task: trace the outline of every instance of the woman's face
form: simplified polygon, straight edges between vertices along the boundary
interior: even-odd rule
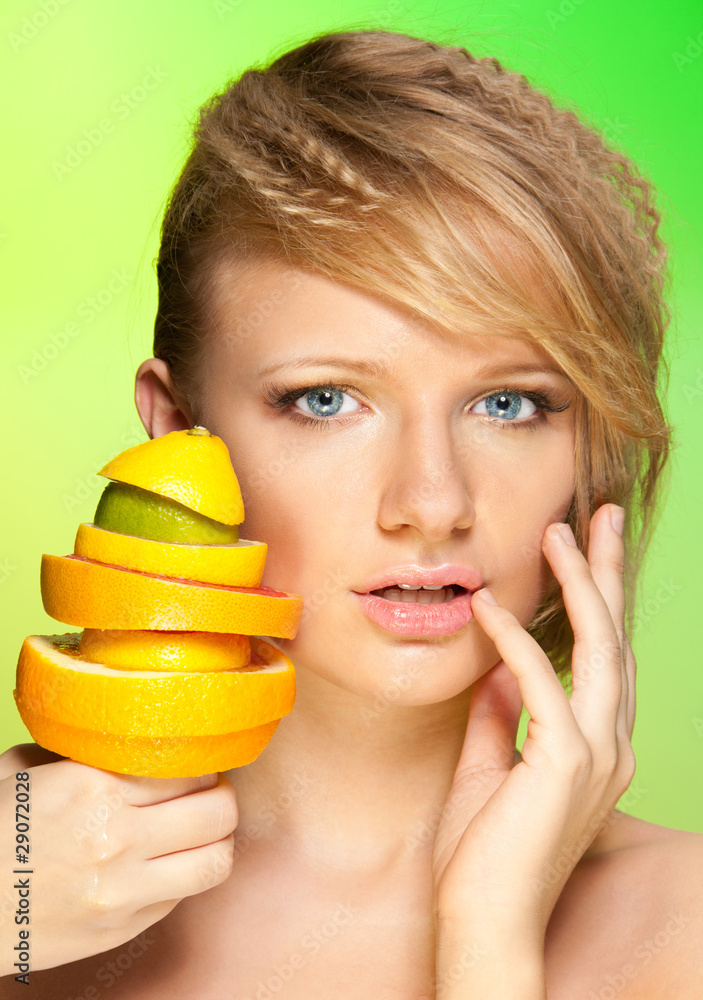
[[[466,335],[449,338],[382,298],[276,262],[249,272],[220,274],[213,304],[216,321],[206,374],[207,408],[196,416],[227,443],[241,487],[247,515],[239,536],[268,543],[263,585],[303,595],[306,605],[296,638],[273,640],[298,666],[362,696],[408,705],[439,702],[458,694],[500,659],[494,646],[470,614],[470,599],[455,592],[456,618],[447,624],[447,609],[392,602],[399,589],[376,602],[361,598],[386,574],[396,581],[405,566],[412,584],[415,572],[445,567],[450,581],[463,573],[471,591],[485,585],[525,626],[536,611],[551,575],[540,544],[547,525],[565,518],[574,492],[574,388],[539,347],[515,338]],[[381,608],[381,619],[366,614],[369,603]],[[544,403],[564,409],[546,413]]]

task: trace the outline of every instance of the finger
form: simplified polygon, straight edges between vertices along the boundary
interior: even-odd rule
[[[24,743],[9,747],[0,756],[0,778],[48,763],[52,763],[67,759],[52,751],[47,750],[36,743]]]
[[[130,921],[129,930],[133,939],[138,937],[144,931],[161,920],[171,912],[181,900],[180,898],[174,898],[172,899],[164,900],[139,908],[133,915]]]
[[[626,716],[626,727],[628,738],[632,739],[635,721],[636,707],[636,660],[629,640],[625,636],[626,648],[626,670],[628,682],[628,692]]]
[[[147,806],[179,798],[196,792],[215,787],[218,783],[218,773],[208,774],[198,777],[172,778],[165,779],[123,774],[92,767],[68,759],[62,766],[85,770],[89,773],[85,777],[90,780],[90,772],[102,774],[105,780],[105,789],[111,794],[119,794],[126,803],[136,806]]]
[[[466,735],[457,768],[457,774],[492,769],[507,771],[511,769],[515,760],[515,745],[523,702],[516,679],[504,661],[500,660],[472,685]]]
[[[215,773],[196,777],[162,779],[124,774],[90,766],[67,758],[62,758],[55,763],[36,766],[37,776],[48,767],[62,770],[63,778],[57,777],[58,770],[51,770],[51,786],[55,788],[68,787],[71,782],[76,787],[88,788],[96,801],[102,797],[113,802],[118,798],[123,802],[136,806],[147,806],[177,798],[214,787],[218,784],[219,775]]]
[[[607,605],[613,622],[620,638],[624,642],[624,628],[625,598],[623,584],[624,560],[625,553],[622,535],[614,528],[613,519],[622,515],[623,509],[614,504],[605,504],[596,511],[591,519],[588,548],[588,562],[592,576]]]
[[[624,509],[614,504],[605,504],[597,510],[591,519],[588,550],[588,561],[593,578],[609,609],[621,646],[620,672],[621,676],[621,695],[616,727],[619,734],[624,735],[627,729],[628,677],[626,668],[625,629],[624,619],[625,611],[625,597],[623,579],[625,551],[622,534],[615,527],[616,522],[623,523]]]
[[[572,661],[573,688],[569,704],[580,729],[589,742],[612,747],[615,742],[617,719],[622,693],[621,656],[620,642],[606,601],[595,583],[587,560],[577,547],[569,526],[556,524],[549,526],[544,536],[542,548],[562,589],[564,603],[573,631],[575,640]]]
[[[145,859],[152,859],[171,853],[190,849],[219,841],[233,832],[238,822],[238,812],[234,788],[226,776],[221,773],[218,785],[214,788],[156,804],[148,808],[142,808],[139,820],[141,845]]]
[[[141,776],[116,775],[124,787],[127,800],[133,805],[142,806],[151,805],[179,798],[197,792],[216,787],[219,782],[219,773],[211,773],[197,777],[175,778],[152,778]]]
[[[149,884],[149,896],[152,902],[157,902],[194,895],[221,883],[231,874],[234,860],[234,836],[231,834],[219,841],[185,851],[169,854],[144,862],[144,882]]]
[[[471,608],[479,624],[493,642],[503,660],[515,677],[523,703],[534,724],[571,737],[575,734],[575,720],[566,694],[548,658],[537,642],[531,637],[512,614],[499,604],[492,604],[483,596],[486,592],[485,588],[472,595]]]

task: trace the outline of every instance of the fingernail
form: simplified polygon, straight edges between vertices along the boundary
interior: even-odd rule
[[[577,547],[573,533],[569,525],[564,523],[557,524],[557,528],[563,540],[568,544],[574,547]]]
[[[625,513],[623,508],[619,506],[613,505],[611,507],[611,520],[613,529],[620,535],[623,535]]]
[[[499,604],[489,589],[484,588],[478,592],[480,597],[488,603],[495,605]]]

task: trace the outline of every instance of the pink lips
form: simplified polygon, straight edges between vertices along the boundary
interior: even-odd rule
[[[406,584],[412,586],[450,586],[456,584],[470,591],[481,589],[483,582],[480,572],[472,567],[456,564],[445,564],[439,567],[425,568],[417,564],[408,564],[391,568],[367,581],[356,593],[366,593],[379,589],[400,584]]]
[[[364,612],[370,620],[388,631],[404,635],[413,635],[419,637],[451,634],[466,625],[473,617],[470,592],[462,592],[449,601],[437,604],[420,604],[388,600],[370,593],[356,595]]]
[[[363,593],[354,591],[363,611],[370,620],[386,630],[397,634],[421,637],[452,634],[467,624],[473,616],[471,608],[471,594],[483,586],[480,572],[470,567],[453,564],[428,569],[417,565],[408,565],[389,570],[369,581],[368,590]],[[370,592],[400,583],[415,586],[446,586],[459,585],[466,590],[450,600],[437,604],[422,604],[388,600]]]

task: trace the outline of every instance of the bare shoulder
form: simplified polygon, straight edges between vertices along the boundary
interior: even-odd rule
[[[649,885],[653,894],[661,892],[673,900],[699,897],[703,879],[703,834],[667,827],[639,819],[615,809],[609,821],[584,855],[585,860],[602,858],[615,867],[621,863],[623,868],[646,871],[649,877]]]
[[[557,969],[560,956],[570,954],[575,958],[574,975],[580,975],[582,987],[587,980],[595,997],[616,995],[623,1000],[653,1000],[675,996],[680,1000],[700,1000],[703,960],[703,835],[650,823],[614,809],[612,817],[578,863],[554,911],[554,925],[550,943]]]

